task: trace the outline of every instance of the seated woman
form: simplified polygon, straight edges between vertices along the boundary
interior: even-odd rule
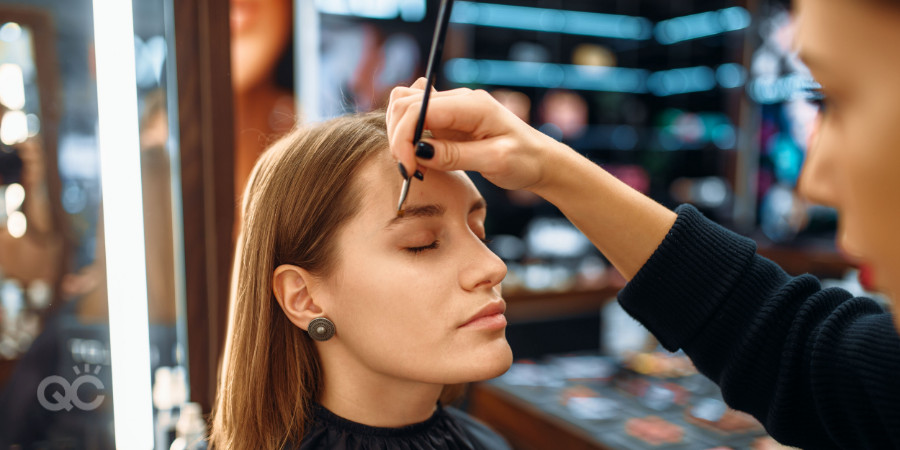
[[[395,209],[402,181],[389,151],[383,112],[344,117],[292,132],[273,145],[256,163],[244,195],[225,352],[210,442],[217,448],[329,448],[411,448],[484,449],[508,448],[503,439],[457,409],[443,406],[460,393],[459,384],[496,377],[508,369],[513,358],[505,336],[505,305],[499,290],[507,266],[484,245],[485,202],[464,172],[430,173],[411,188],[402,218]]]

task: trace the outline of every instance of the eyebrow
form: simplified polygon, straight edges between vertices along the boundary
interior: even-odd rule
[[[435,217],[443,216],[446,210],[445,206],[438,204],[427,204],[423,205],[412,205],[404,209],[404,216],[396,216],[389,220],[385,228],[390,228],[401,223],[406,222],[414,218]],[[468,212],[467,215],[480,209],[486,209],[486,202],[483,198],[479,198],[473,203]]]

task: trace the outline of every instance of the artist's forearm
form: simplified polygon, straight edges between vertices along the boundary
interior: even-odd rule
[[[547,162],[547,167],[552,167],[540,184],[532,190],[558,207],[592,242],[610,261],[626,279],[630,280],[639,270],[663,240],[676,218],[676,214],[620,181],[598,166],[574,151],[553,151]]]

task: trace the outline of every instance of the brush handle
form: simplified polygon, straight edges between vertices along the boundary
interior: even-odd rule
[[[453,0],[442,0],[438,15],[437,22],[427,65],[426,72],[426,83],[423,100],[417,124],[414,132],[413,145],[417,144],[421,138],[424,129],[424,125],[428,103],[430,98],[431,91],[435,81],[435,76],[439,67],[447,29],[452,9]]]

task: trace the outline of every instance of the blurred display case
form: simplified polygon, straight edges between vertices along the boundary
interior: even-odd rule
[[[581,449],[787,449],[768,436],[760,423],[750,415],[727,408],[716,385],[698,373],[684,355],[657,351],[632,353],[623,359],[586,353],[553,355],[537,360],[519,360],[504,376],[472,386],[470,411],[506,436],[514,448],[526,450],[556,448]]]
[[[446,61],[446,87],[464,86],[488,90],[523,119],[590,158],[633,187],[670,206],[692,201],[718,221],[729,221],[731,216],[738,113],[747,71],[741,65],[747,29],[751,26],[751,13],[744,6],[728,1],[676,2],[609,2],[602,4],[575,1],[533,2],[457,2],[451,22],[456,23],[461,43],[458,55]],[[497,223],[497,233],[515,233],[519,230]],[[510,198],[510,204],[528,207],[524,199]],[[541,208],[535,200],[530,209]]]

